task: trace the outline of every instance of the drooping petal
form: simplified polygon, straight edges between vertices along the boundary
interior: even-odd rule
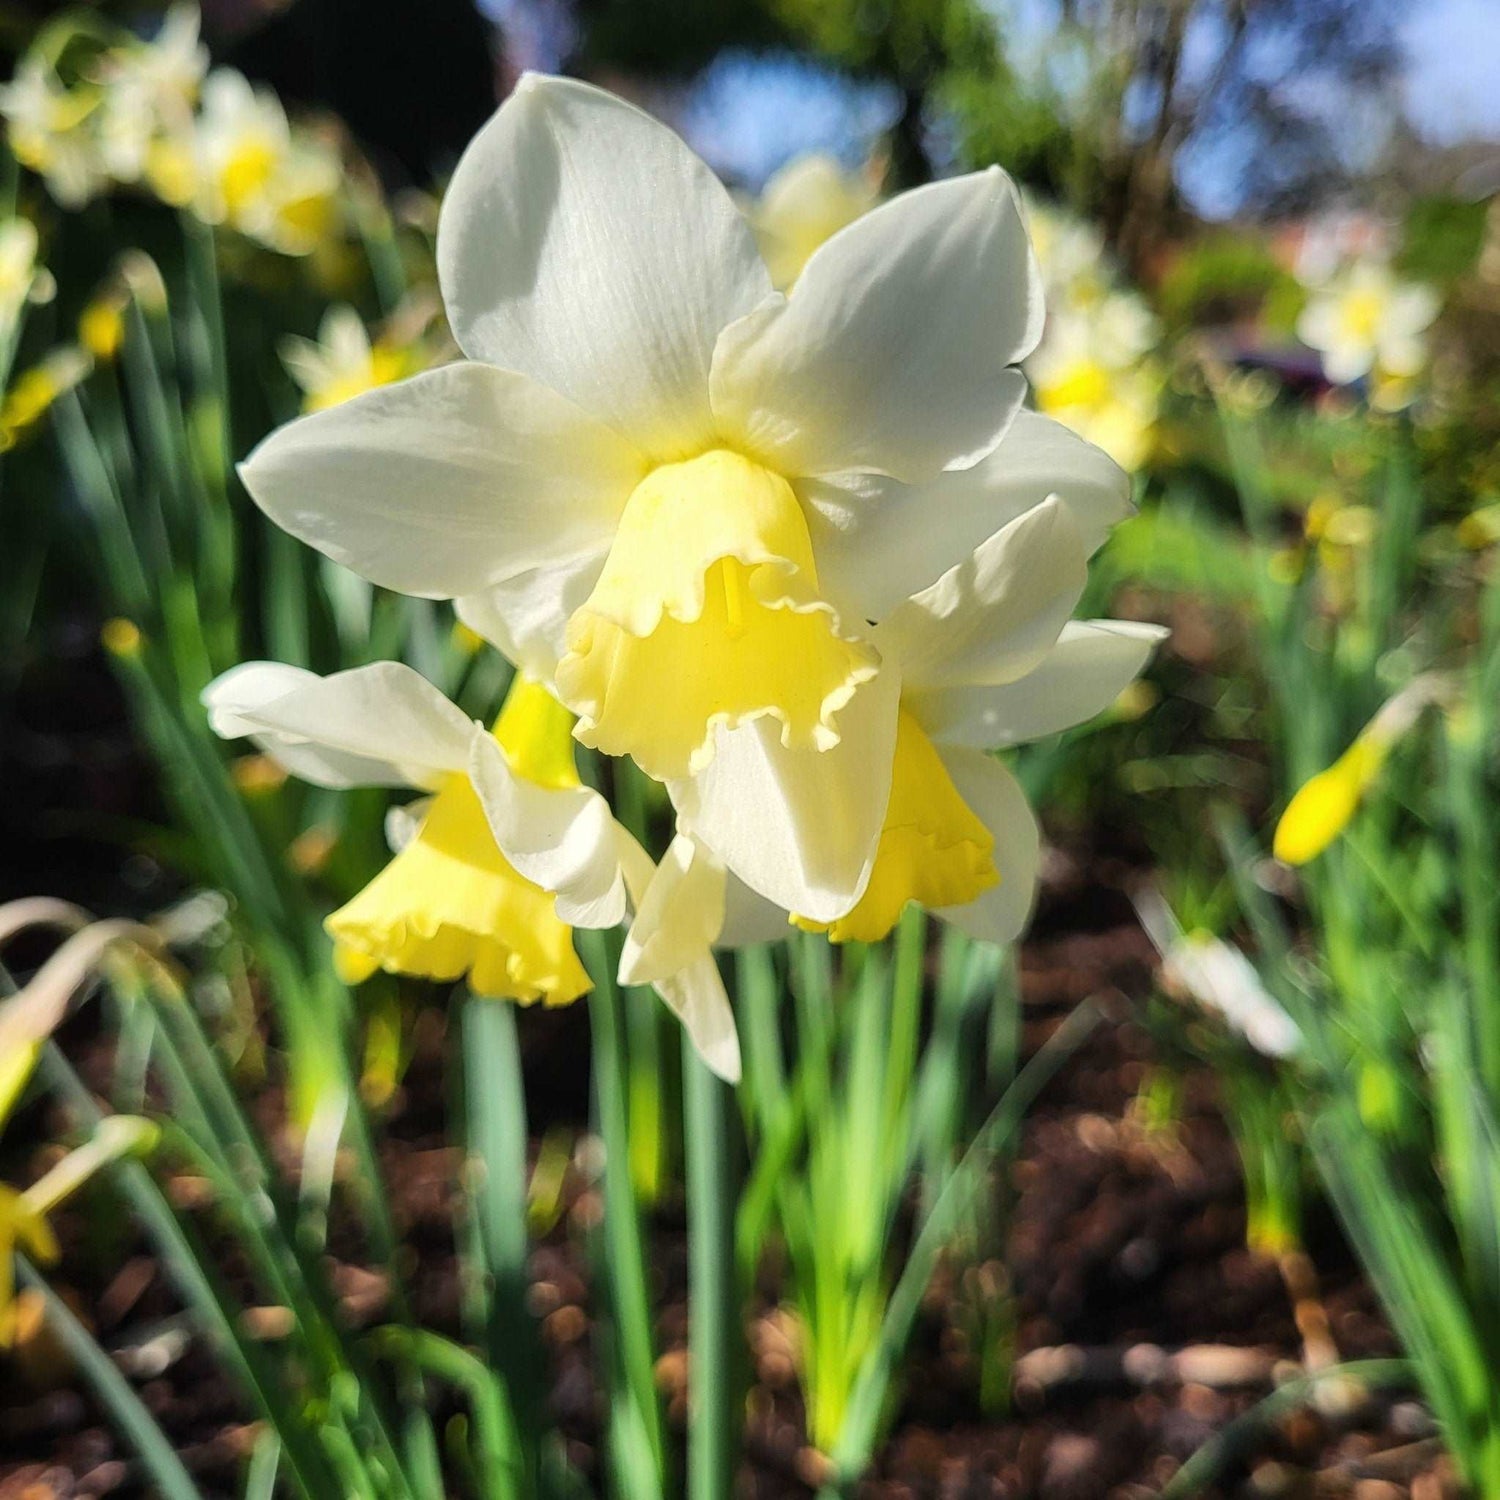
[[[906,704],[935,741],[981,749],[1002,748],[1041,738],[1087,721],[1105,710],[1145,666],[1156,644],[1169,634],[1164,627],[1128,621],[1071,621],[1064,626],[1057,643],[1033,671],[1010,683],[991,686],[964,684],[928,689],[910,688]]]
[[[457,617],[522,670],[542,681],[553,682],[558,662],[566,652],[566,622],[588,598],[598,580],[608,554],[608,547],[557,565],[534,569],[494,584],[481,593],[455,600]]]
[[[442,208],[437,245],[439,276],[452,328],[467,355],[542,381],[664,462],[686,457],[708,445],[712,435],[708,380],[715,341],[725,325],[754,308],[772,289],[749,228],[720,182],[674,133],[632,105],[581,82],[528,74],[468,147],[454,174]]]
[[[1131,514],[1131,478],[1105,453],[1050,417],[1023,410],[1017,414],[995,451],[970,469],[945,473],[925,485],[907,486],[883,476],[851,475],[799,483],[822,579],[831,598],[850,601],[863,617],[877,620],[967,556],[996,530],[1055,494],[1068,504],[1089,554],[1103,544],[1111,528]]]
[[[625,984],[653,983],[678,972],[716,944],[724,925],[727,875],[724,868],[698,841],[680,834],[673,839],[642,896],[622,950],[619,978]]]
[[[449,773],[466,768],[475,725],[431,683],[403,663],[381,662],[322,677],[302,669],[272,662],[249,662],[228,671],[208,686],[202,696],[215,732],[226,738],[248,736],[291,773],[316,784],[337,788],[367,785],[434,787]]]
[[[994,835],[993,859],[1000,879],[967,905],[940,909],[937,914],[974,938],[1002,944],[1011,942],[1023,931],[1032,909],[1040,857],[1040,836],[1036,821],[1022,790],[1012,773],[996,759],[972,749],[945,746],[939,748],[945,767],[965,802]]]
[[[663,974],[653,982],[657,993],[678,1018],[700,1056],[717,1075],[731,1083],[738,1083],[741,1075],[741,1059],[733,1011],[712,953],[705,947],[698,951],[682,950],[686,965],[675,972]],[[637,912],[656,904],[651,891],[657,877],[657,868],[634,838],[622,832],[621,859],[631,901]],[[644,930],[636,936],[643,945],[648,942]]]
[[[512,867],[529,881],[555,894],[557,915],[572,927],[605,928],[617,925],[625,915],[625,889],[620,866],[616,825],[605,800],[591,788],[544,786],[515,773],[495,736],[480,732],[473,737],[468,772],[498,846]]]
[[[714,761],[694,778],[668,783],[681,831],[695,835],[747,886],[776,905],[822,923],[836,919],[858,900],[869,877],[889,797],[900,685],[897,673],[884,669],[858,689],[841,715],[841,742],[822,752],[783,748],[775,722],[764,719],[716,734]]]
[[[1052,497],[990,536],[968,559],[893,611],[873,633],[884,658],[899,663],[908,691],[964,683],[1000,684],[1013,681],[1035,668],[1057,640],[1082,591],[1087,575],[1086,556],[1076,523],[1065,503]]]
[[[587,991],[591,983],[574,950],[571,927],[559,916],[552,894],[529,880],[511,865],[496,843],[477,793],[465,773],[450,774],[430,805],[414,837],[361,892],[326,919],[325,926],[335,943],[386,971],[439,980],[466,978],[477,995],[554,1005],[567,1004]]]
[[[421,597],[448,598],[470,593],[531,568],[563,562],[606,544],[628,496],[645,471],[645,460],[630,445],[561,396],[521,375],[474,363],[458,363],[363,393],[336,407],[300,418],[266,437],[239,469],[247,488],[263,510],[284,529],[379,585]]]
[[[910,481],[927,480],[945,469],[969,467],[992,450],[1024,399],[1024,380],[1012,366],[1035,346],[1042,327],[1042,288],[1011,181],[997,167],[902,194],[842,230],[812,255],[788,298],[773,300],[725,330],[714,356],[713,407],[722,435],[786,475],[807,476],[847,470],[872,470]]]

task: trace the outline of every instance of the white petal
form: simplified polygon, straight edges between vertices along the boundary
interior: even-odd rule
[[[1170,633],[1163,627],[1133,621],[1071,621],[1063,627],[1058,642],[1033,671],[1013,682],[995,686],[957,685],[927,690],[909,689],[906,704],[933,740],[979,748],[1000,748],[1038,739],[1086,721],[1105,710],[1145,666],[1156,644]]]
[[[565,632],[568,619],[592,592],[608,554],[607,548],[552,566],[534,569],[490,586],[484,592],[455,600],[457,617],[530,676],[549,684],[554,681],[558,661],[566,651]]]
[[[408,785],[432,788],[447,774],[465,769],[475,725],[431,683],[403,663],[381,662],[324,677],[278,663],[252,662],[233,669],[209,684],[202,696],[214,730],[225,737],[246,735],[293,774],[321,785],[340,788],[362,785]]]
[[[941,746],[939,752],[961,796],[995,836],[993,855],[1001,880],[968,905],[940,910],[937,914],[974,938],[1001,944],[1012,942],[1025,927],[1033,904],[1040,857],[1040,838],[1036,821],[1018,781],[1001,763],[977,750]]]
[[[524,373],[556,390],[663,461],[687,457],[712,443],[708,379],[715,341],[723,327],[756,306],[772,289],[749,227],[711,171],[666,127],[622,100],[581,82],[528,74],[468,147],[453,176],[441,212],[437,250],[440,283],[455,336],[470,357]]]
[[[1003,525],[1055,494],[1068,504],[1090,554],[1103,543],[1112,527],[1132,513],[1130,477],[1103,450],[1083,440],[1060,422],[1031,411],[1019,412],[995,451],[970,469],[942,474],[923,486],[907,486],[883,476],[848,476],[826,481],[805,481],[797,487],[807,512],[821,581],[831,598],[850,601],[847,607],[864,618],[878,620],[908,596],[929,585]]]
[[[717,1075],[731,1083],[739,1083],[741,1060],[733,1012],[712,954],[705,949],[692,958],[682,970],[658,979],[654,986],[665,1004],[675,1013],[703,1060]],[[639,910],[650,901],[650,891],[656,876],[656,866],[633,837],[621,830],[621,861],[632,904]]]
[[[693,838],[679,834],[674,838],[637,906],[622,952],[618,978],[625,984],[655,983],[682,970],[708,950],[718,940],[725,917],[726,873],[723,866]]]
[[[1034,347],[1042,327],[1042,288],[1010,180],[997,168],[904,193],[839,232],[811,257],[788,298],[774,300],[725,331],[713,360],[714,411],[724,435],[788,475],[818,475],[847,469],[874,470],[910,481],[930,478],[945,468],[968,467],[993,449],[1024,397],[1024,379],[1011,366]]]
[[[1006,684],[1034,669],[1054,646],[1088,579],[1086,555],[1078,529],[1066,504],[1053,497],[1011,522],[981,544],[970,558],[894,610],[873,634],[884,660],[898,663],[909,690],[965,683]]]
[[[606,928],[617,925],[625,916],[626,892],[621,866],[619,830],[604,799],[590,788],[547,788],[514,774],[494,736],[475,727],[467,770],[499,848],[518,873],[554,895],[558,917],[573,927]]]
[[[668,783],[681,830],[697,837],[748,887],[780,907],[821,923],[837,919],[858,900],[868,879],[889,797],[900,686],[898,673],[884,669],[859,688],[840,716],[841,742],[828,751],[788,750],[780,744],[779,726],[766,718],[717,734],[715,760],[694,779]]]
[[[678,1017],[700,1057],[715,1074],[730,1084],[737,1084],[741,1077],[741,1057],[734,1015],[717,965],[711,953],[705,953],[678,973],[657,981],[654,986],[661,998]]]
[[[600,547],[610,535],[630,493],[645,471],[645,460],[624,441],[553,392],[524,377],[475,363],[458,363],[362,394],[334,408],[302,417],[270,435],[239,469],[252,498],[283,528],[379,585],[434,599],[473,593],[500,579]]]
[[[724,923],[715,946],[730,949],[784,940],[791,930],[787,911],[758,894],[731,872],[727,873]]]

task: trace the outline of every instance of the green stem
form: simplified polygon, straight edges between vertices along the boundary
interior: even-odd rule
[[[655,1500],[666,1491],[666,1446],[660,1404],[656,1393],[647,1263],[640,1209],[631,1180],[627,1100],[628,1066],[624,1045],[624,999],[615,978],[621,942],[620,934],[579,930],[576,937],[595,985],[588,999],[593,1037],[593,1080],[598,1123],[605,1150],[604,1196],[605,1282],[612,1315],[619,1397],[611,1406],[611,1461],[618,1490],[629,1500]]]
[[[732,1095],[727,1085],[714,1075],[691,1047],[684,1047],[684,1126],[687,1178],[689,1274],[689,1426],[687,1492],[690,1500],[729,1500],[733,1481],[741,1348],[736,1333],[740,1314],[733,1241],[735,1196],[731,1129]]]

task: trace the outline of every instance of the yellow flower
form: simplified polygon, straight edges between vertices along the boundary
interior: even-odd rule
[[[0,1182],[0,1348],[8,1348],[15,1336],[14,1258],[18,1251],[46,1265],[56,1261],[60,1254],[58,1243],[45,1217],[30,1206],[25,1195]]]
[[[304,411],[326,410],[364,392],[410,374],[420,361],[413,351],[394,347],[380,340],[372,344],[359,313],[345,304],[329,308],[321,322],[317,342],[292,336],[283,341],[280,352],[283,363],[304,393]]]
[[[1278,822],[1273,841],[1273,856],[1289,865],[1304,865],[1325,851],[1349,824],[1378,776],[1392,745],[1414,725],[1427,705],[1445,700],[1450,690],[1446,680],[1432,673],[1419,676],[1386,702],[1337,761],[1305,782],[1293,796]]]
[[[78,327],[79,342],[96,360],[104,362],[114,359],[124,339],[125,327],[124,315],[125,299],[122,292],[109,291],[97,297],[87,304],[80,316]]]
[[[40,421],[57,399],[79,383],[91,367],[91,359],[82,349],[64,345],[53,351],[21,375],[12,385],[0,403],[0,453],[13,446],[18,438]]]
[[[1386,380],[1405,383],[1420,372],[1427,359],[1426,331],[1440,309],[1437,294],[1428,286],[1400,281],[1386,262],[1370,256],[1354,261],[1327,281],[1314,284],[1296,328],[1302,341],[1319,352],[1327,380],[1335,384],[1348,384],[1376,372],[1378,388]],[[1410,386],[1386,383],[1381,399],[1401,403],[1410,396]]]

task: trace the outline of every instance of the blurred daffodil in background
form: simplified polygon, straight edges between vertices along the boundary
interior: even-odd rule
[[[415,342],[399,344],[384,335],[373,340],[357,310],[345,304],[330,306],[321,321],[316,341],[288,335],[280,345],[281,360],[304,394],[304,411],[326,410],[362,393],[416,372],[428,362]]]
[[[1440,300],[1433,287],[1401,279],[1385,259],[1364,255],[1310,287],[1308,300],[1297,321],[1296,332],[1303,342],[1319,353],[1326,378],[1335,385],[1348,385],[1370,376],[1379,382],[1407,382],[1420,373],[1428,358],[1427,331],[1439,312]]]
[[[846,170],[835,158],[824,153],[810,153],[794,158],[772,175],[747,211],[773,285],[779,290],[789,290],[814,252],[828,239],[877,205],[881,198],[882,167],[874,160],[853,171]]]

